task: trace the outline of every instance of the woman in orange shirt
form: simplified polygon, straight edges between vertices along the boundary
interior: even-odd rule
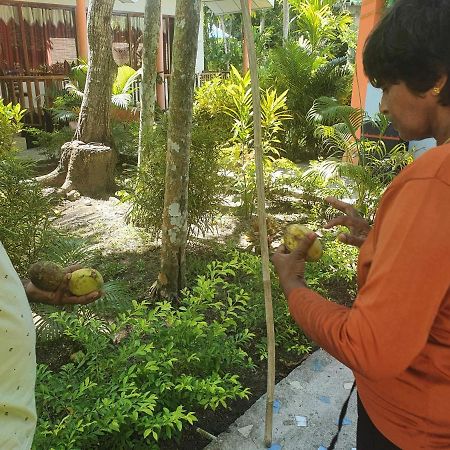
[[[358,266],[358,296],[350,309],[327,300],[308,288],[304,278],[305,255],[316,236],[312,234],[301,241],[298,250],[288,254],[283,246],[278,249],[273,260],[292,315],[301,328],[318,344],[353,370],[358,390],[358,421],[357,450],[406,449],[450,449],[450,282],[450,0],[397,0],[368,39],[364,51],[364,68],[372,84],[383,89],[380,111],[388,116],[404,141],[434,137],[439,145],[421,156],[395,178],[382,197],[372,230],[351,206],[335,199],[327,199],[332,205],[346,214],[331,221],[327,226],[346,225],[351,233],[339,237],[343,242],[360,247]]]

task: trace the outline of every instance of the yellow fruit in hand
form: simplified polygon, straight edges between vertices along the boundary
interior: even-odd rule
[[[298,244],[298,240],[306,236],[307,234],[313,232],[304,225],[298,224],[292,224],[286,227],[284,237],[284,244],[287,249],[291,252],[296,248]],[[312,262],[318,261],[322,255],[323,250],[322,245],[318,238],[317,238],[309,249],[307,253],[306,260]]]
[[[92,292],[96,291],[100,291],[103,286],[103,277],[97,270],[88,268],[83,268],[72,272],[68,287],[69,287],[70,292],[76,296],[86,295]]]

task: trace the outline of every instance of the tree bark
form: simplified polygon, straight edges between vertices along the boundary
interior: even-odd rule
[[[157,61],[158,47],[161,23],[161,0],[147,0],[146,3],[144,19],[143,48],[141,96],[140,129],[139,138],[138,167],[147,159],[149,152],[149,146],[155,118],[156,85],[157,71],[156,67]]]
[[[201,0],[177,0],[173,49],[173,68],[171,92],[171,97],[169,107],[165,191],[162,231],[161,269],[158,279],[161,295],[167,298],[175,298],[181,289],[185,286],[187,230],[189,169],[194,91],[195,68],[200,20]]]
[[[219,19],[220,28],[222,32],[223,36],[224,51],[225,55],[228,55],[229,51],[228,42],[228,38],[227,36],[225,23],[224,18],[223,16],[220,16]]]
[[[289,36],[290,20],[290,8],[289,1],[287,0],[283,0],[283,41],[285,45],[288,40]]]
[[[95,142],[107,144],[111,144],[111,129],[110,122],[111,98],[113,82],[117,68],[112,56],[112,34],[111,19],[114,0],[90,0],[88,12],[88,37],[89,47],[87,79],[76,132],[74,139],[85,142]]]
[[[43,186],[48,186],[58,188],[58,193],[65,194],[73,190],[77,191],[82,195],[97,198],[101,198],[106,196],[115,191],[116,187],[115,182],[115,168],[117,161],[117,153],[109,147],[101,144],[91,143],[90,145],[80,141],[74,141],[66,143],[62,147],[62,154],[57,168],[49,174],[35,179]]]
[[[263,34],[265,30],[266,18],[266,14],[263,10],[263,12],[261,12],[260,21],[259,32],[261,36]]]

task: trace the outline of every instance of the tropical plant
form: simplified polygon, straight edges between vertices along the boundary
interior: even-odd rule
[[[378,203],[382,193],[398,172],[414,159],[403,142],[388,150],[382,138],[389,123],[386,117],[379,114],[375,119],[371,119],[364,111],[340,104],[336,99],[323,97],[318,99],[310,111],[309,118],[317,124],[316,133],[334,156],[321,161],[314,162],[304,176],[321,177],[327,187],[331,187],[347,198],[355,200],[355,205],[362,215],[369,220],[373,220]],[[379,130],[379,139],[366,138],[362,132],[363,125],[370,123]]]
[[[227,190],[227,181],[221,172],[220,158],[223,129],[218,128],[218,122],[214,120],[199,120],[195,118],[193,123],[191,153],[189,171],[189,214],[188,219],[189,235],[201,233],[211,230],[222,206],[222,200]],[[121,189],[118,193],[122,201],[126,201],[132,203],[128,215],[128,220],[135,225],[142,227],[156,236],[160,233],[161,227],[166,165],[167,125],[164,120],[155,127],[150,139],[151,151],[147,160],[139,168],[129,167],[125,173],[125,177],[120,181]]]
[[[20,160],[11,156],[0,159],[0,239],[8,253],[16,269],[21,276],[25,275],[30,263],[35,262],[40,251],[46,245],[48,232],[55,217],[55,207],[59,200],[53,195],[44,195],[41,186],[32,179],[34,172],[34,163]]]
[[[50,160],[59,160],[61,153],[61,146],[72,139],[74,132],[69,127],[65,126],[50,132],[48,132],[39,128],[31,128],[33,127],[26,128],[26,132],[31,136],[33,145],[40,150],[45,157]]]
[[[288,91],[286,104],[292,116],[292,120],[286,123],[282,146],[290,159],[303,161],[322,156],[327,156],[320,141],[315,134],[315,124],[308,120],[307,115],[317,97],[326,95],[343,99],[347,97],[351,87],[351,71],[345,57],[334,59],[329,61],[305,48],[299,47],[296,43],[290,42],[285,47],[281,47],[272,51],[268,64],[262,75],[262,86],[275,86],[278,92]]]
[[[0,97],[0,159],[10,153],[13,148],[14,136],[21,131],[22,125],[22,120],[26,110],[21,109],[20,104],[12,105],[12,103],[4,105],[4,100]]]
[[[296,17],[300,46],[306,48],[313,54],[320,56],[329,60],[340,56],[344,56],[347,50],[349,43],[342,38],[350,36],[348,32],[353,22],[352,18],[347,12],[334,7],[338,0],[289,0]]]
[[[255,163],[253,144],[253,109],[250,74],[243,76],[238,72],[236,68],[232,67],[230,77],[226,84],[229,97],[232,101],[232,105],[226,107],[225,111],[231,117],[233,135],[224,147],[224,165],[231,173],[234,181],[232,189],[238,197],[243,218],[249,219],[254,212],[256,196]],[[283,123],[291,118],[286,105],[287,91],[279,94],[273,89],[268,89],[261,92],[263,157],[266,179],[266,191],[270,192],[270,181],[273,170],[271,166],[276,158],[280,158],[282,150],[280,136],[283,130]]]
[[[248,346],[253,336],[247,329],[238,329],[239,318],[243,317],[250,295],[238,289],[227,290],[227,279],[232,273],[230,266],[217,264],[211,267],[207,276],[199,276],[191,291],[184,291],[177,308],[166,302],[158,302],[150,308],[150,304],[133,302],[130,309],[111,320],[75,315],[70,312],[57,313],[52,317],[62,328],[77,350],[71,356],[72,362],[63,366],[57,373],[43,365],[39,365],[36,398],[40,417],[35,438],[35,448],[75,449],[82,448],[109,447],[113,449],[136,448],[156,449],[159,440],[180,436],[181,429],[197,420],[193,410],[201,408],[215,409],[226,406],[234,398],[247,398],[248,390],[243,387],[234,371],[254,366],[243,347]]]
[[[124,65],[118,67],[116,76],[113,82],[111,101],[114,106],[125,109],[129,107],[132,101],[132,94],[136,88],[134,85],[142,74],[142,69],[136,70],[128,66]],[[82,99],[84,95],[84,87],[86,80],[77,75],[71,79],[71,82],[66,85],[66,90],[71,94]],[[87,66],[86,64],[84,69],[80,69],[80,65],[76,67],[76,73],[84,73],[85,69],[87,71]]]

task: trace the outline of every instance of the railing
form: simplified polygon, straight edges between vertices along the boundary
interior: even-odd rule
[[[29,125],[41,127],[45,125],[45,120],[44,109],[52,107],[54,98],[62,93],[66,84],[69,80],[67,75],[8,75],[6,76],[0,76],[0,96],[4,99],[6,103],[20,104],[27,112],[25,116],[25,123]],[[227,78],[229,73],[201,73],[196,75],[195,82],[195,86],[198,87],[216,77]],[[141,99],[140,82],[133,83],[132,103],[131,106],[135,107],[139,105]],[[166,74],[163,81],[164,88],[165,108],[169,106],[171,74]]]
[[[64,89],[65,84],[68,79],[67,75],[39,75],[21,76],[9,75],[7,76],[0,76],[0,96],[4,99],[6,103],[20,104],[27,112],[25,116],[25,123],[34,126],[44,126],[44,108],[48,108],[52,106],[54,98],[61,93]]]

